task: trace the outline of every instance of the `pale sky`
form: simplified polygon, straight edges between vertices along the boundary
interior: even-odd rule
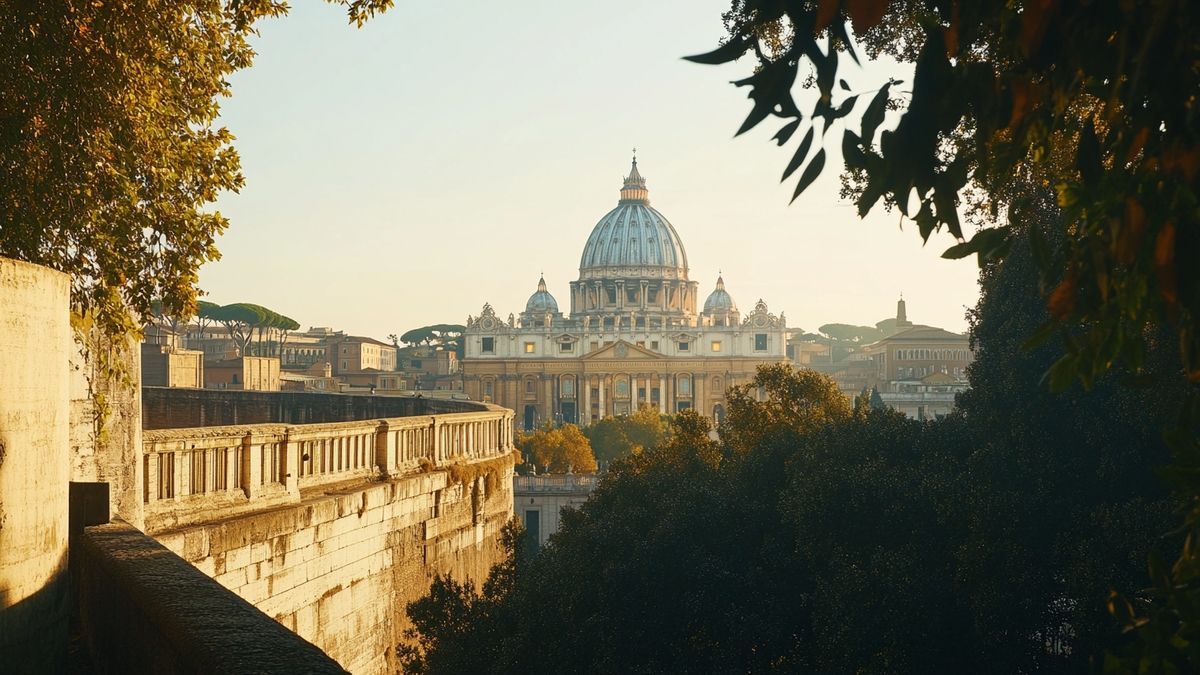
[[[359,31],[346,25],[343,9],[312,0],[297,0],[289,17],[262,23],[255,66],[233,77],[234,96],[224,101],[222,120],[237,137],[247,186],[217,203],[232,225],[217,243],[224,258],[203,268],[199,279],[211,302],[255,302],[290,316],[304,326],[328,326],[378,338],[432,323],[461,323],[490,301],[502,317],[522,310],[542,271],[563,312],[569,311],[568,283],[577,277],[580,253],[594,224],[614,206],[635,145],[653,206],[670,220],[683,240],[702,303],[721,270],[729,291],[745,314],[760,297],[792,326],[811,330],[830,322],[869,324],[893,315],[901,291],[911,320],[965,332],[964,310],[978,300],[977,269],[973,260],[947,261],[939,256],[953,241],[944,233],[923,247],[915,226],[881,210],[862,221],[838,195],[840,128],[826,136],[828,159],[823,177],[789,207],[794,181],[778,182],[795,145],[780,149],[768,140],[782,124],[769,121],[742,137],[732,137],[750,108],[745,91],[728,83],[751,72],[749,60],[718,68],[680,60],[717,46],[728,0],[565,2],[558,0],[433,3],[404,0]],[[873,91],[890,75],[907,78],[905,71],[876,63],[846,74],[853,91]]]

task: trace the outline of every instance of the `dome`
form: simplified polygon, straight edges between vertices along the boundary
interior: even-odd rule
[[[706,313],[737,311],[736,305],[730,294],[726,291],[723,278],[719,276],[715,288],[710,294],[705,302],[703,311]]]
[[[582,276],[604,277],[611,268],[640,268],[653,277],[685,279],[688,267],[686,253],[680,237],[667,219],[658,211],[650,207],[646,182],[639,172],[635,157],[629,177],[625,178],[619,203],[595,225],[584,248],[580,264]]]
[[[525,311],[528,314],[558,313],[558,308],[556,300],[548,291],[543,277],[539,279],[537,290],[528,300]]]

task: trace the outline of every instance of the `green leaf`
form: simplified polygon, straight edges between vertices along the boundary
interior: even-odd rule
[[[700,64],[713,65],[718,65],[734,61],[744,54],[751,46],[751,41],[741,37],[737,37],[714,50],[707,53],[683,57],[685,60]]]
[[[814,135],[814,129],[810,126],[806,135],[787,166],[781,178],[781,182],[787,180],[804,161],[811,146]]]
[[[878,126],[882,123],[888,99],[888,90],[892,83],[890,82],[883,86],[872,99],[862,118],[862,130],[861,137],[865,145],[869,147],[873,143],[873,139]]]
[[[1006,244],[1008,240],[1008,231],[1001,228],[990,228],[978,231],[971,240],[952,246],[943,253],[942,257],[948,259],[960,259],[975,253],[985,257]]]
[[[772,140],[776,140],[778,146],[782,146],[786,144],[791,137],[798,128],[802,120],[803,119],[798,118],[781,128],[772,138]]]
[[[814,157],[803,173],[795,190],[790,203],[794,201],[819,175],[825,163],[825,151],[823,147]]]
[[[1066,390],[1071,384],[1075,378],[1078,370],[1077,357],[1067,354],[1053,364],[1043,377],[1043,382],[1048,385],[1051,391],[1057,393]]]

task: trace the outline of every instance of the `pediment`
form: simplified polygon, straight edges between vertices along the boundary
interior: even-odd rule
[[[614,359],[627,360],[650,359],[661,359],[662,355],[650,350],[622,340],[618,340],[614,344],[600,347],[582,357],[586,360],[601,360]]]

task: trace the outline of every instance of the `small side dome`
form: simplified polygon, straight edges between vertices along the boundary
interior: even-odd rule
[[[539,315],[549,312],[553,314],[558,314],[558,307],[555,298],[548,292],[544,277],[539,279],[537,290],[529,299],[526,306],[525,313],[531,315],[535,314]]]
[[[706,313],[729,312],[737,312],[736,304],[730,294],[726,291],[723,278],[719,275],[714,292],[713,290],[705,301],[703,311]]]

